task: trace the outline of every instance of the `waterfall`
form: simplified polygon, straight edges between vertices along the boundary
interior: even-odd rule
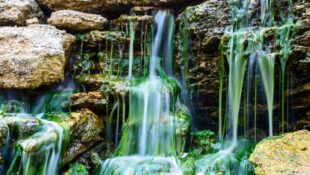
[[[114,173],[126,175],[149,172],[169,172],[180,173],[177,161],[174,157],[184,144],[177,141],[177,127],[178,123],[177,114],[178,106],[180,103],[177,98],[179,90],[178,83],[170,77],[173,73],[172,68],[172,46],[174,26],[174,19],[169,11],[159,10],[154,17],[153,37],[152,48],[149,64],[149,75],[140,83],[133,82],[129,90],[129,112],[125,130],[124,131],[119,145],[116,152],[116,157],[105,161],[101,164],[101,168],[97,174],[114,174]],[[133,58],[131,50],[130,59]],[[132,78],[137,79],[138,77],[133,76]]]

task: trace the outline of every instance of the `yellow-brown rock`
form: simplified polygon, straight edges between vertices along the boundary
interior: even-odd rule
[[[296,132],[288,133],[281,136],[277,136],[265,139],[257,145],[254,151],[251,155],[249,160],[256,166],[255,170],[255,174],[260,175],[285,175],[310,174],[310,131],[305,130],[301,130]]]

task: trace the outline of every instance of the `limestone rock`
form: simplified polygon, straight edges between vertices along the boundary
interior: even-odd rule
[[[65,126],[70,129],[68,129],[70,133],[70,141],[68,146],[64,154],[62,164],[65,164],[71,161],[79,155],[87,151],[87,149],[97,142],[102,141],[102,139],[101,135],[104,127],[102,122],[97,115],[96,115],[91,111],[85,108],[77,112],[73,112],[68,120],[62,122],[64,126]]]
[[[36,18],[41,18],[43,17],[43,13],[35,0],[0,0],[0,26],[9,25],[25,25],[27,20],[33,18],[38,17]]]
[[[71,98],[71,107],[79,109],[80,108],[85,108],[98,110],[102,109],[101,110],[105,108],[105,104],[106,106],[108,102],[107,96],[106,98],[101,92],[90,92],[86,93],[80,93],[74,94]]]
[[[47,85],[59,82],[64,79],[64,69],[67,57],[68,57],[75,40],[74,36],[57,29],[55,27],[47,25],[31,25],[27,27],[4,27],[0,28],[0,88],[34,89],[42,85]]]
[[[93,30],[99,30],[103,29],[104,25],[107,21],[108,20],[99,15],[93,14],[84,13],[76,11],[70,10],[61,10],[53,13],[52,14],[48,21],[49,24],[57,27],[58,28],[76,32],[83,32]]]
[[[257,145],[254,151],[251,155],[249,160],[256,165],[255,172],[258,175],[268,175],[275,174],[279,175],[290,174],[310,174],[310,132],[306,130],[302,130],[297,132],[289,133],[285,134],[281,136],[277,136],[263,140]]]

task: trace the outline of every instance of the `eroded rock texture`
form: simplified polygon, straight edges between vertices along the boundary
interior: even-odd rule
[[[310,171],[310,136],[310,132],[305,130],[301,130],[296,132],[285,134],[281,136],[272,137],[264,140],[259,143],[256,147],[254,151],[251,155],[249,160],[256,165],[255,174],[260,175],[270,175],[275,174],[279,175],[292,174],[308,174]]]
[[[76,11],[70,10],[61,10],[56,12],[52,13],[51,18],[48,19],[48,23],[51,25],[55,26],[58,28],[76,32],[83,32],[93,30],[100,30],[104,28],[104,24],[108,21],[105,18],[99,15],[93,14],[84,13]]]
[[[43,13],[35,0],[0,0],[0,26],[9,25],[25,25],[27,20],[35,18],[41,18],[43,17]]]
[[[180,48],[177,54],[177,58],[181,66],[178,72],[182,72],[183,80],[184,85],[188,88],[190,99],[196,99],[192,101],[192,106],[197,113],[194,115],[198,116],[192,121],[199,123],[203,120],[207,119],[208,113],[214,117],[217,117],[218,102],[219,76],[221,56],[220,51],[220,46],[221,38],[225,31],[226,26],[229,24],[229,12],[228,3],[225,1],[221,1],[211,0],[196,6],[187,8],[183,13],[179,15],[177,19],[179,23],[179,40],[178,47]],[[212,123],[212,125],[216,125],[216,123]]]
[[[75,37],[55,28],[55,27],[47,25],[32,25],[27,27],[4,27],[0,28],[0,88],[4,88],[33,89],[43,85],[47,85],[59,82],[64,79],[64,72],[65,64],[75,40]]]

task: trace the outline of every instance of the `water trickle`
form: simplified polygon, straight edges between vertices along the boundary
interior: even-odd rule
[[[168,76],[173,74],[172,67],[172,47],[174,24],[174,17],[167,11],[158,11],[154,18],[153,38],[151,55],[149,63],[149,76],[144,78],[141,83],[138,76],[132,76],[131,85],[129,89],[129,112],[127,121],[119,145],[115,154],[117,157],[107,160],[102,163],[98,174],[127,174],[164,172],[171,173],[180,173],[177,161],[174,157],[184,146],[182,139],[177,139],[177,126],[181,125],[179,122],[187,121],[177,117],[177,104],[180,105],[177,97],[180,90],[176,81]],[[180,128],[179,133],[181,134],[182,130]]]

